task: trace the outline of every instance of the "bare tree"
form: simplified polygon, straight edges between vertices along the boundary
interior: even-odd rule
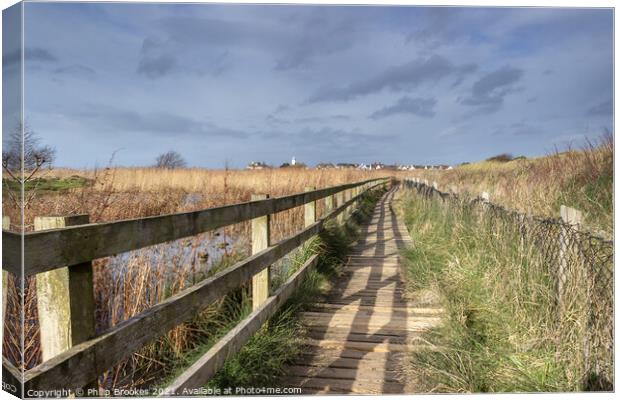
[[[25,194],[23,206],[27,206],[35,195],[38,183],[36,179],[39,172],[45,168],[51,169],[55,156],[55,149],[46,145],[41,145],[40,140],[36,133],[27,125],[23,125],[20,121],[12,132],[10,132],[6,140],[3,144],[2,161],[3,168],[6,173],[15,186],[24,188]],[[18,204],[20,203],[17,199],[19,196],[11,192],[13,191],[7,180],[3,179],[9,197]],[[34,182],[34,185],[28,185],[29,182]]]
[[[169,151],[160,155],[156,159],[155,167],[159,168],[172,169],[182,168],[186,166],[186,163],[182,156],[176,151]]]
[[[8,137],[3,146],[2,159],[3,168],[8,172],[15,174],[20,172],[23,163],[24,175],[35,174],[41,169],[46,167],[51,168],[55,157],[55,150],[49,146],[40,144],[40,139],[35,132],[27,125],[22,125],[21,121],[12,132],[9,133]],[[23,159],[22,156],[22,145],[23,147]]]

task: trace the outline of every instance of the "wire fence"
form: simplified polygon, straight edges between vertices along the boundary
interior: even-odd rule
[[[405,187],[416,190],[418,194],[429,200],[439,201],[448,208],[468,209],[480,215],[480,223],[494,235],[514,235],[522,252],[528,252],[528,261],[546,272],[553,297],[555,323],[570,325],[567,330],[573,342],[577,336],[581,350],[579,356],[582,360],[583,386],[584,390],[613,390],[613,370],[614,338],[613,334],[614,312],[614,280],[613,241],[580,229],[578,211],[563,207],[563,218],[543,218],[532,216],[489,202],[486,194],[473,199],[466,199],[453,192],[444,192],[417,179],[405,179]]]

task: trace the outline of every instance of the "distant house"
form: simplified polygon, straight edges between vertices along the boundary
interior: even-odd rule
[[[383,163],[377,162],[375,162],[371,164],[370,169],[380,170],[385,168],[385,165]]]
[[[258,170],[271,168],[270,166],[263,162],[254,161],[252,162],[251,162],[247,165],[246,169],[253,170]]]
[[[315,167],[318,169],[332,169],[337,167],[332,163],[320,163]]]
[[[351,163],[337,163],[336,166],[336,168],[341,169],[353,168],[357,168],[357,164]]]

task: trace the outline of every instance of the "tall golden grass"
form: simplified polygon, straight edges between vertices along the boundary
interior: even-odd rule
[[[58,192],[47,192],[34,196],[25,211],[25,228],[31,231],[34,216],[88,214],[92,223],[195,210],[250,200],[252,193],[268,193],[273,197],[304,191],[306,186],[325,187],[389,175],[382,171],[281,169],[252,171],[187,169],[169,170],[146,168],[107,168],[96,171],[57,169],[45,172],[44,178],[55,177],[64,178],[76,175],[92,179],[92,185]],[[136,315],[204,278],[210,272],[198,261],[203,258],[214,260],[215,267],[223,267],[249,254],[248,236],[250,224],[246,222],[179,241],[174,245],[162,244],[128,253],[121,266],[110,257],[94,261],[94,276],[97,330],[100,332]],[[106,387],[136,387],[150,384],[172,365],[170,361],[177,358],[185,351],[195,346],[198,338],[204,340],[230,322],[240,311],[237,303],[222,299],[189,322],[176,327],[165,336],[148,345],[105,374],[99,382]],[[24,293],[26,323],[24,327],[25,343],[21,350],[19,318],[11,318],[5,329],[4,352],[11,361],[28,369],[38,365],[41,361],[35,280],[27,278]],[[272,241],[275,242],[303,228],[303,209],[300,207],[273,215],[271,225]],[[200,245],[215,235],[223,235],[223,243],[233,244],[226,251],[213,254],[198,254]],[[13,279],[10,283],[8,315],[18,316],[20,312],[18,284]],[[15,221],[19,221],[18,209],[5,201],[3,213]],[[318,201],[318,216],[324,213],[323,202]]]
[[[557,218],[561,203],[583,211],[586,224],[593,230],[603,230],[609,234],[613,233],[613,136],[603,136],[598,142],[588,142],[581,149],[555,153],[544,157],[529,159],[519,159],[504,163],[486,161],[460,166],[451,170],[422,170],[412,171],[412,176],[437,182],[441,190],[447,191],[454,189],[459,192],[476,196],[484,191],[489,193],[491,201],[529,214]]]

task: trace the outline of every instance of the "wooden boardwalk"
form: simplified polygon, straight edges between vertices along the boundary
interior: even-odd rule
[[[406,372],[409,357],[417,339],[426,330],[438,322],[441,309],[421,304],[417,306],[405,298],[404,276],[401,270],[399,251],[412,243],[405,226],[397,218],[391,207],[396,188],[386,193],[376,207],[371,221],[364,228],[360,239],[352,249],[342,275],[325,298],[302,315],[309,332],[308,345],[304,354],[288,370],[289,375],[283,384],[292,387],[302,387],[302,394],[325,393],[346,394],[415,393],[415,385]]]

